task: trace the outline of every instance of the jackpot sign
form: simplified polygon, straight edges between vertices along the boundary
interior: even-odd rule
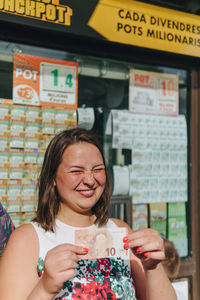
[[[0,9],[1,11],[13,14],[18,15],[24,16],[40,20],[52,22],[65,25],[71,25],[71,18],[73,14],[73,10],[68,6],[59,4],[59,0],[41,0],[37,1],[29,0],[0,0]]]
[[[20,23],[26,26],[36,27],[40,30],[44,28],[49,30],[73,34],[73,35],[90,37],[103,40],[145,48],[186,55],[194,57],[200,57],[200,16],[193,14],[170,9],[133,0],[50,0],[0,0],[0,21],[15,23]]]

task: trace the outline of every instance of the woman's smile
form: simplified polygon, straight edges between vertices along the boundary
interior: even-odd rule
[[[92,197],[94,195],[95,191],[95,189],[90,189],[88,190],[76,190],[80,193],[79,194],[87,198]]]

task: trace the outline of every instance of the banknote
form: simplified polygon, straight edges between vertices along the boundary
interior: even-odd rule
[[[88,248],[88,254],[84,255],[84,259],[88,259],[103,258],[107,257],[111,258],[115,257],[119,257],[127,259],[129,255],[129,251],[124,249],[123,237],[127,235],[127,228],[121,228],[97,229],[81,229],[75,230],[75,245],[81,246],[87,248]]]

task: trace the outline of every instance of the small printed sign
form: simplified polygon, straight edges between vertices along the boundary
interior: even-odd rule
[[[130,72],[129,98],[129,109],[131,112],[155,114],[168,115],[178,115],[178,76],[173,74],[160,73],[154,72],[150,72],[141,70],[131,69]]]
[[[40,57],[24,54],[14,53],[13,88],[13,103],[19,104],[36,105],[47,106],[45,105],[60,106],[72,109],[77,109],[78,74],[78,64],[75,62],[65,61]]]

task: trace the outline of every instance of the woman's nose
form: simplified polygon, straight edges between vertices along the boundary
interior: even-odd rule
[[[83,181],[86,183],[93,184],[95,180],[94,177],[93,171],[86,171],[85,170],[84,175]]]

